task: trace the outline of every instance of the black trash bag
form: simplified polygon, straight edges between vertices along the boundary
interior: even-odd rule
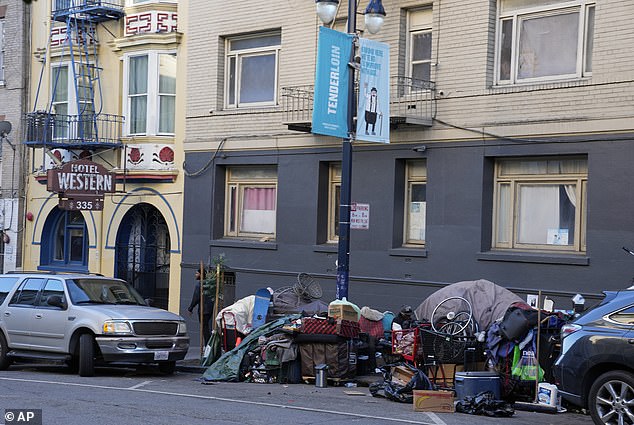
[[[403,392],[404,386],[388,381],[380,381],[374,383],[369,386],[369,390],[373,397],[383,397],[389,400],[404,403],[413,403],[413,392],[405,393]]]
[[[456,404],[456,412],[493,417],[509,417],[514,415],[514,410],[511,404],[502,400],[496,400],[493,391],[484,391],[473,397],[471,396],[467,396]]]
[[[413,390],[426,390],[433,389],[432,383],[424,372],[408,365],[403,365],[414,371],[414,375],[406,385],[402,385],[392,382],[392,376],[388,368],[381,368],[384,378],[383,382],[375,382],[369,386],[369,390],[372,396],[386,398],[390,400],[405,403],[413,403]]]

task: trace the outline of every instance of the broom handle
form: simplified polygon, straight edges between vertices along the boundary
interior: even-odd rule
[[[541,325],[542,291],[539,289],[538,296],[538,301],[537,305],[538,309],[537,318],[538,318],[537,323],[537,334],[536,351],[535,355],[536,359],[536,366],[535,389],[535,398],[534,402],[537,403],[538,401],[539,376],[540,367],[539,358],[540,345]]]

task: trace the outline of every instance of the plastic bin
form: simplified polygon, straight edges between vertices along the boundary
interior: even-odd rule
[[[501,399],[500,388],[500,377],[496,372],[472,371],[468,372],[455,372],[455,382],[456,400],[463,400],[467,397],[473,397],[482,392],[487,391],[492,391],[496,400]]]

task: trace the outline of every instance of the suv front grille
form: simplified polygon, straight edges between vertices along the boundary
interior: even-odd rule
[[[172,322],[136,322],[132,323],[135,335],[145,335],[149,336],[164,335],[176,335],[178,331],[178,323]]]

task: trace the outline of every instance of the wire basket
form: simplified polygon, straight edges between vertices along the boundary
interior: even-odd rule
[[[465,352],[468,350],[475,350],[475,357],[470,360],[478,361],[484,358],[484,351],[481,343],[478,342],[474,336],[456,335],[442,333],[420,328],[419,333],[423,352],[427,360],[433,360],[442,363],[464,363],[465,359]]]

